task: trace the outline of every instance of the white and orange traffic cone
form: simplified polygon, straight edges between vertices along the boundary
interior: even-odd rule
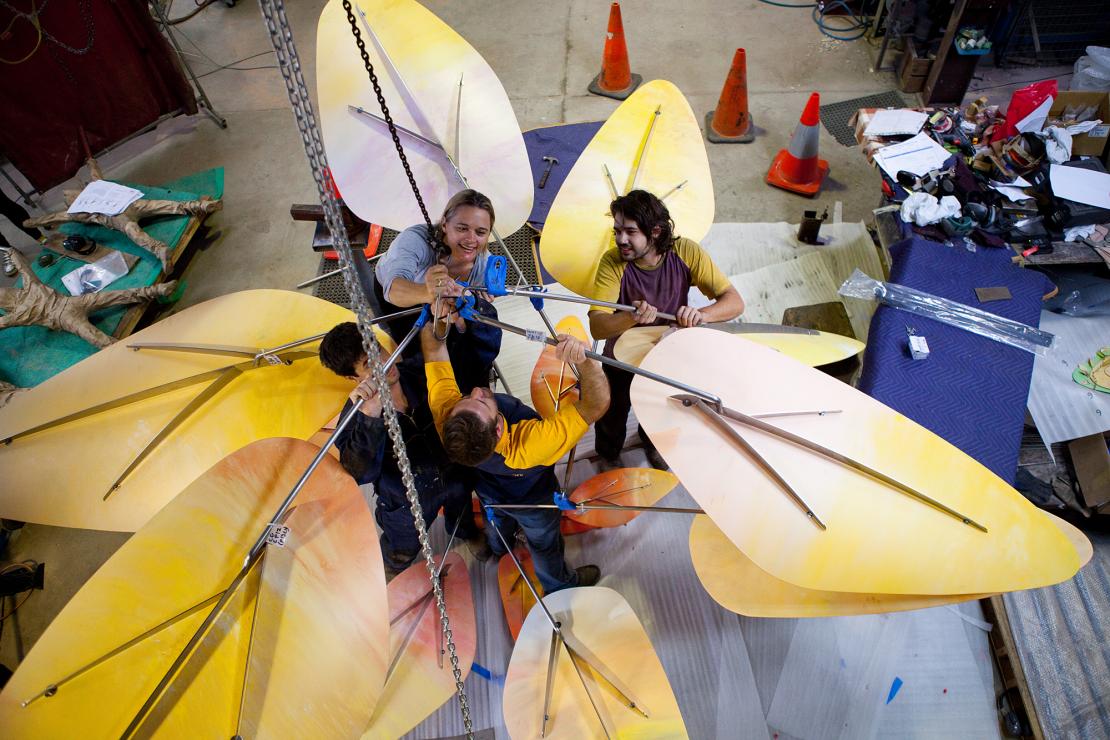
[[[643,80],[639,74],[631,74],[619,3],[613,2],[611,6],[601,71],[588,86],[588,91],[595,94],[621,100],[627,99]]]
[[[818,193],[825,177],[829,171],[828,161],[818,158],[819,122],[819,93],[813,92],[810,97],[786,149],[780,150],[774,159],[765,179],[771,185],[813,198]]]
[[[735,51],[732,64],[721,92],[717,108],[706,115],[706,136],[711,143],[748,143],[754,139],[753,123],[748,107],[746,64],[746,52],[742,47]]]

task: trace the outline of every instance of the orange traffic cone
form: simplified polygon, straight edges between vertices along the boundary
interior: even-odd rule
[[[709,141],[715,143],[750,143],[754,138],[753,122],[748,109],[746,69],[746,54],[742,47],[735,52],[731,67],[721,92],[717,108],[706,115],[706,134]]]
[[[619,3],[613,2],[611,6],[601,72],[588,86],[588,92],[620,100],[626,99],[640,85],[642,78],[639,74],[631,74],[625,41]]]
[[[810,97],[786,149],[780,150],[774,159],[765,179],[771,185],[811,197],[816,195],[829,169],[828,161],[818,158],[819,118],[819,93],[813,92]]]

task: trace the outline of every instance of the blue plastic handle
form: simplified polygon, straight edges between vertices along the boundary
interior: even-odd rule
[[[496,526],[496,519],[495,510],[490,506],[485,506],[485,515],[488,522],[494,526]]]
[[[475,296],[472,294],[467,294],[456,299],[456,304],[459,314],[463,319],[470,320],[474,320],[476,314],[475,305]]]
[[[418,329],[422,328],[427,322],[431,316],[430,307],[429,305],[425,304],[422,309],[416,320],[415,325]]]
[[[560,491],[556,491],[553,495],[554,504],[561,510],[568,511],[575,511],[577,508],[576,504],[570,501],[564,492]]]
[[[504,256],[496,255],[492,255],[487,258],[484,290],[488,293],[495,296],[503,296],[508,295],[506,288],[507,270],[507,262]]]

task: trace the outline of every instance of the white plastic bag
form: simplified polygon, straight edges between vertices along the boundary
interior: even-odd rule
[[[1074,68],[1074,74],[1069,89],[1075,91],[1080,90],[1110,91],[1110,47],[1088,46],[1086,50],[1087,54],[1077,61]]]
[[[120,252],[112,250],[109,254],[93,263],[84,264],[63,276],[62,281],[67,290],[74,296],[97,292],[129,272],[129,268],[125,260]]]

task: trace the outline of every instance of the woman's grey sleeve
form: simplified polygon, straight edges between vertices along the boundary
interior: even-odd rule
[[[400,278],[416,283],[423,279],[423,275],[432,261],[430,257],[430,249],[422,233],[415,229],[410,228],[401,232],[394,240],[385,254],[378,261],[375,271],[376,278],[383,288],[384,295],[388,298],[393,279]]]

